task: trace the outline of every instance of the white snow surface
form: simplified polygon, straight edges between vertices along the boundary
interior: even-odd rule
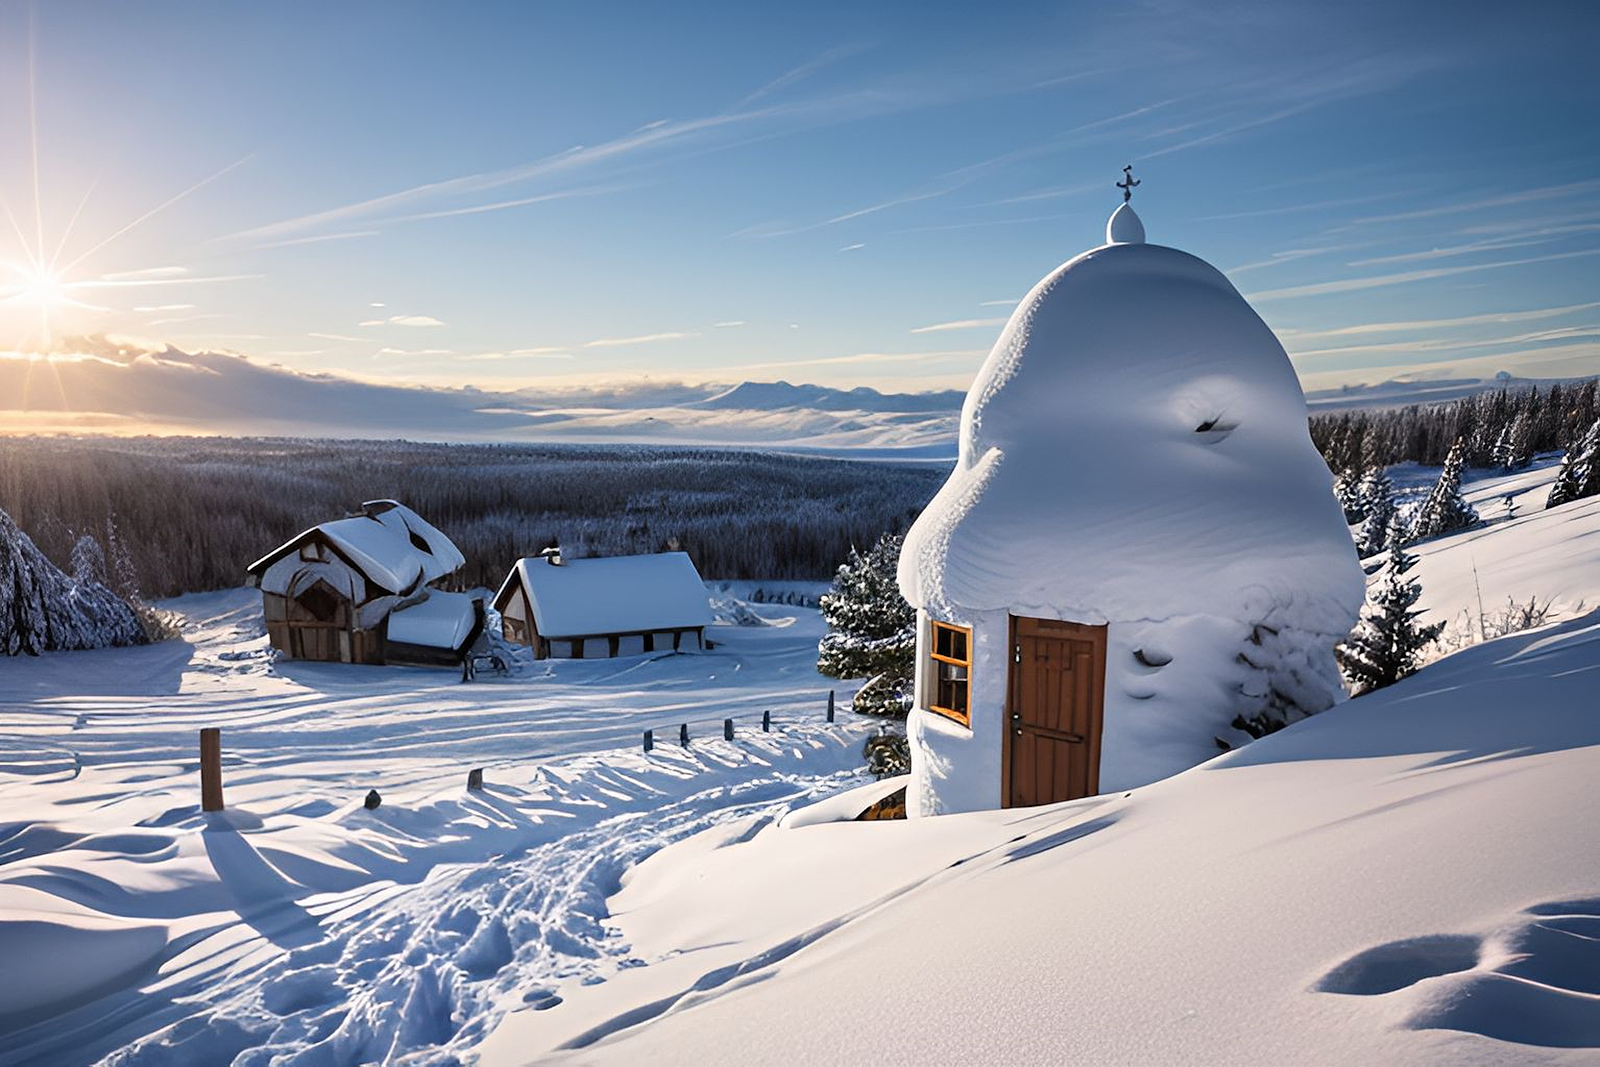
[[[515,661],[513,675],[463,684],[440,672],[275,659],[266,643],[257,591],[242,589],[165,601],[187,619],[182,641],[0,661],[0,1011],[0,1066],[340,1064],[460,1064],[499,1012],[539,1002],[562,980],[597,981],[642,961],[602,923],[605,899],[624,870],[661,845],[727,820],[775,818],[792,805],[860,784],[865,722],[824,722],[829,681],[814,672],[821,621],[815,609],[755,605],[788,625],[715,628],[716,651],[615,661]],[[226,812],[198,812],[197,729],[221,726]],[[465,792],[467,770],[485,767],[486,790]],[[691,747],[677,746],[678,723],[689,722]],[[376,787],[383,804],[368,812],[361,798]],[[649,755],[639,745],[646,727],[659,739]],[[736,739],[723,740],[723,718],[735,717]],[[772,733],[760,732],[761,711],[772,711]]]
[[[407,506],[388,501],[373,503],[394,505],[376,514],[364,514],[323,523],[303,532],[251,565],[249,570],[255,571],[315,531],[320,531],[371,579],[392,593],[406,593],[452,573],[464,565],[465,558],[449,538]],[[418,547],[412,540],[413,533],[427,545],[427,550]]]
[[[508,1015],[482,1047],[484,1064],[965,1063],[1480,1065],[1595,1063],[1600,1044],[1600,837],[1590,830],[1599,814],[1600,722],[1593,699],[1600,670],[1600,611],[1540,631],[1520,633],[1463,651],[1389,690],[1358,699],[1143,790],[1050,806],[887,823],[722,827],[670,847],[631,871],[607,905],[622,936],[659,961],[594,988],[569,990],[557,1010]]]
[[[1361,601],[1362,585],[1344,523],[1330,493],[1331,475],[1308,438],[1305,403],[1295,374],[1278,340],[1221,273],[1187,253],[1156,244],[1107,245],[1078,256],[1043,279],[1017,307],[977,376],[964,406],[957,469],[909,531],[899,576],[907,600],[941,618],[961,610],[997,610],[1090,623],[1203,615],[1276,623],[1314,633],[1343,634]]]
[[[430,590],[426,598],[417,603],[408,605],[390,614],[387,634],[389,640],[429,647],[454,650],[461,647],[476,622],[475,598],[467,594]]]
[[[520,576],[541,635],[550,638],[664,630],[706,626],[712,623],[709,595],[690,557],[681,551],[639,555],[564,559],[560,565],[552,565],[542,558],[519,558],[513,573]]]

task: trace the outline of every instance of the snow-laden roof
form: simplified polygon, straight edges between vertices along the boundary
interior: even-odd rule
[[[690,557],[681,551],[644,555],[567,559],[555,566],[541,558],[520,558],[496,596],[495,605],[502,605],[512,583],[519,579],[527,593],[538,631],[544,637],[599,635],[700,627],[712,624],[708,593]]]
[[[1208,614],[1292,625],[1318,633],[1345,633],[1363,601],[1363,582],[1346,525],[1331,492],[1331,474],[1309,439],[1305,401],[1294,370],[1276,337],[1220,272],[1187,252],[1133,240],[1131,208],[1111,234],[1127,240],[1082,253],[1041,280],[1016,309],[974,381],[963,408],[957,467],[909,533],[900,564],[900,584],[909,601],[934,611],[999,609],[1090,623]]]
[[[431,590],[424,600],[392,612],[388,618],[387,640],[395,642],[452,650],[459,648],[471,632],[476,622],[474,598],[466,594]]]
[[[394,593],[404,593],[448,575],[464,565],[465,559],[457,547],[442,533],[409,508],[394,501],[373,501],[363,504],[366,513],[313,526],[249,566],[248,571],[257,573],[316,533],[322,534],[374,583]]]

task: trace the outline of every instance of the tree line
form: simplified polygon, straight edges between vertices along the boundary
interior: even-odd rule
[[[0,504],[48,557],[66,568],[80,539],[94,537],[142,596],[159,597],[239,585],[247,565],[307,527],[356,512],[363,500],[391,498],[405,502],[451,537],[468,561],[450,583],[459,588],[498,585],[513,560],[556,542],[571,557],[649,552],[675,545],[690,553],[707,579],[825,579],[854,546],[870,546],[884,530],[905,530],[945,479],[943,467],[827,459],[725,450],[620,446],[541,446],[270,439],[33,437],[0,439]]]
[[[1409,461],[1428,466],[1441,466],[1457,440],[1463,441],[1463,460],[1469,467],[1521,469],[1540,453],[1567,451],[1577,444],[1597,418],[1596,378],[1578,382],[1499,389],[1448,402],[1383,409],[1365,409],[1313,414],[1310,419],[1311,437],[1334,473],[1352,481],[1372,469]]]

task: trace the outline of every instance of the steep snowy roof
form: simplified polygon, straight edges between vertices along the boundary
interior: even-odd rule
[[[899,579],[908,601],[935,611],[1000,609],[1091,622],[1208,614],[1270,620],[1321,633],[1344,633],[1362,602],[1363,582],[1343,517],[1331,494],[1331,475],[1309,439],[1304,398],[1294,370],[1276,337],[1222,274],[1191,254],[1142,241],[1143,227],[1125,206],[1107,229],[1115,242],[1081,254],[1045,277],[1017,307],[973,383],[962,411],[958,466],[908,534]]]
[[[248,567],[250,573],[258,573],[318,532],[376,584],[394,593],[403,593],[447,575],[465,565],[462,553],[445,535],[407,507],[391,500],[365,502],[361,515],[323,523],[304,531]]]
[[[519,578],[528,595],[538,632],[545,637],[597,635],[699,627],[711,624],[708,593],[690,557],[681,551],[646,555],[568,559],[554,566],[542,558],[520,558],[495,597],[496,606],[503,604],[513,583]]]
[[[387,638],[391,641],[451,650],[459,648],[471,632],[476,621],[474,598],[466,594],[432,590],[422,602],[407,606],[390,614],[388,618]]]

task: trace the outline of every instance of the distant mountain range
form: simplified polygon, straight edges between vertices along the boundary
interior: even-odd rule
[[[90,337],[71,358],[0,358],[0,432],[52,432],[390,438],[454,441],[559,441],[772,448],[920,459],[953,459],[963,392],[886,393],[866,387],[847,390],[785,381],[706,385],[651,381],[589,388],[493,390],[392,385],[297,371],[234,354],[136,347]],[[1306,397],[1313,412],[1448,401],[1489,389],[1531,386],[1535,380],[1500,377],[1402,381],[1312,391]]]

